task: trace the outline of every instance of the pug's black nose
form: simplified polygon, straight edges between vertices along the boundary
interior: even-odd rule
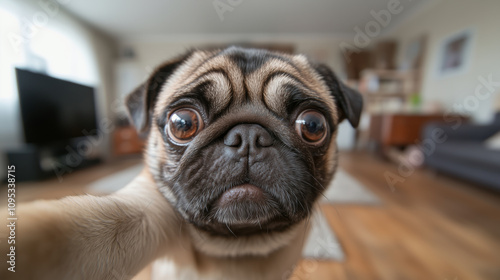
[[[224,144],[228,147],[230,147],[232,152],[236,153],[240,156],[255,156],[262,153],[262,148],[269,147],[273,145],[274,141],[272,137],[268,131],[261,126],[256,124],[241,124],[234,127],[225,135],[224,140]]]

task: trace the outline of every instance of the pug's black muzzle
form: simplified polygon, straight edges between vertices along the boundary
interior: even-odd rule
[[[311,192],[306,190],[311,187],[312,175],[300,154],[285,146],[266,129],[258,124],[238,124],[230,129],[221,139],[206,147],[190,158],[189,170],[185,170],[175,183],[173,189],[178,191],[178,206],[186,212],[191,223],[204,230],[221,235],[245,235],[263,232],[284,230],[307,216],[313,200],[309,198]]]

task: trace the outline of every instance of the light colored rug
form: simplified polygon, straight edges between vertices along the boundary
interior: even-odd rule
[[[334,179],[327,188],[324,194],[322,203],[341,204],[359,204],[378,205],[382,203],[377,196],[376,196],[349,174],[343,170],[339,168],[336,173]]]
[[[303,258],[335,261],[343,261],[344,255],[341,246],[324,215],[321,211],[315,211],[315,213],[311,218],[312,227],[308,238],[305,243],[303,254]],[[341,169],[339,169],[336,174],[334,179],[327,189],[322,199],[321,203],[326,204],[348,204],[381,205],[380,200],[349,174]],[[120,189],[130,182],[133,178],[139,174],[144,166],[140,164],[116,173],[96,181],[88,186],[88,192],[94,194],[102,194],[111,193]]]
[[[87,191],[92,194],[108,194],[117,191],[125,186],[133,180],[136,176],[140,174],[140,173],[144,167],[143,163],[133,166],[98,180],[94,182],[87,186]]]
[[[342,248],[328,222],[322,211],[318,209],[311,218],[311,229],[308,237],[304,245],[302,256],[307,259],[311,259],[331,261],[340,261],[344,260],[344,254]]]

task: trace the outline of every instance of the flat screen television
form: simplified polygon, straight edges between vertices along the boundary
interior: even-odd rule
[[[37,144],[47,144],[67,141],[71,139],[88,135],[95,135],[97,130],[94,88],[87,86],[51,77],[50,76],[22,69],[16,68],[16,73],[20,105],[24,134],[26,143]]]

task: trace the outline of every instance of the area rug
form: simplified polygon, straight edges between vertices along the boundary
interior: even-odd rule
[[[353,177],[342,169],[339,168],[336,173],[334,179],[327,188],[323,198],[323,203],[340,204],[351,204],[378,205],[382,203],[376,195],[375,195]]]
[[[311,230],[304,246],[303,255],[304,258],[330,261],[343,261],[344,255],[341,246],[322,211],[315,211],[315,213],[311,218]],[[342,169],[338,169],[334,179],[327,189],[320,203],[337,205],[340,204],[348,204],[377,205],[381,204],[380,200],[364,186]],[[140,164],[118,172],[96,181],[89,185],[87,189],[90,194],[104,194],[111,193],[120,189],[130,182],[136,176],[140,173],[144,166]]]

